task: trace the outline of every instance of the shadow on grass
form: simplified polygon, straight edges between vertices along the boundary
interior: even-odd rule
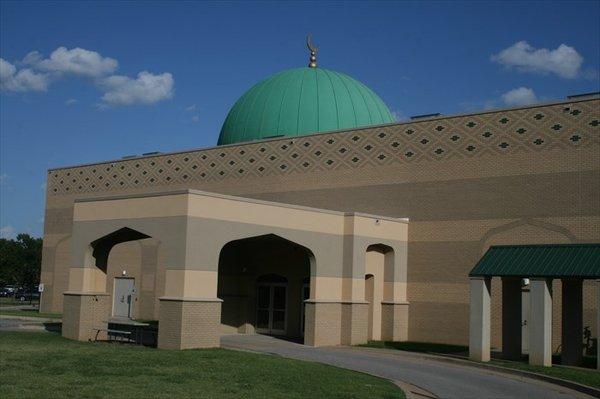
[[[62,331],[62,322],[45,322],[44,324],[43,322],[44,328],[45,330],[49,332],[56,333],[60,334]]]
[[[443,344],[437,343],[415,342],[408,341],[404,342],[380,341],[370,341],[366,344],[360,345],[365,347],[382,348],[401,350],[413,352],[428,353],[455,354],[461,354],[468,353],[468,346]]]

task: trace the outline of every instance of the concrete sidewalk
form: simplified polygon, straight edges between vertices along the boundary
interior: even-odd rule
[[[318,362],[367,373],[421,388],[424,392],[420,394],[416,393],[413,397],[424,398],[428,392],[439,398],[468,399],[547,399],[590,398],[590,396],[559,386],[527,378],[508,375],[489,370],[463,366],[425,357],[407,355],[400,351],[383,350],[355,347],[330,347],[314,348],[272,337],[260,335],[226,335],[221,338],[222,347],[233,349],[246,350],[277,355],[290,358]]]
[[[32,317],[9,315],[0,315],[0,331],[39,331],[56,332],[60,331],[61,319],[51,318]]]

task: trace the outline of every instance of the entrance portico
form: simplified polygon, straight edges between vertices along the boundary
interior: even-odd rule
[[[79,200],[74,205],[72,261],[63,317],[63,336],[86,341],[93,336],[94,329],[103,328],[111,313],[111,293],[107,293],[106,262],[112,247],[124,242],[152,238],[163,252],[164,284],[160,298],[158,347],[177,349],[219,346],[219,338],[224,324],[235,327],[240,332],[253,332],[257,329],[271,333],[289,332],[303,336],[306,344],[314,346],[364,343],[368,336],[369,304],[365,299],[365,256],[368,247],[379,246],[389,249],[380,280],[382,295],[381,337],[407,337],[408,306],[406,299],[406,258],[408,221],[362,214],[337,212],[255,200],[192,190],[181,190],[135,196],[120,196]],[[241,283],[240,276],[247,275],[251,267],[252,245],[246,245],[247,255],[232,257],[223,263],[223,256],[236,242],[254,243],[298,251],[298,268],[292,273],[293,262],[273,262],[268,272],[254,269],[252,284]],[[309,298],[300,305],[307,290]],[[292,298],[292,277],[296,287]]]
[[[543,366],[552,366],[552,316],[553,300],[552,279],[562,279],[562,322],[561,363],[574,366],[581,365],[583,354],[583,316],[582,283],[584,279],[597,279],[600,275],[600,244],[557,244],[555,245],[522,245],[492,246],[470,273],[471,287],[469,352],[471,360],[482,361],[490,361],[490,314],[491,278],[502,277],[502,354],[504,358],[517,359],[522,356],[521,323],[522,312],[521,293],[521,282],[524,278],[530,281],[530,318],[528,327],[529,335],[529,364]],[[600,318],[599,316],[596,334],[600,331]]]

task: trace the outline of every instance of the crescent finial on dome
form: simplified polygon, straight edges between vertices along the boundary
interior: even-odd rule
[[[316,56],[318,48],[312,44],[311,40],[311,36],[309,33],[307,36],[306,43],[308,48],[310,52],[310,55],[308,67],[312,68],[316,68],[317,66],[317,61]]]

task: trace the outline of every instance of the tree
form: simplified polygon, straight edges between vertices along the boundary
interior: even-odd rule
[[[20,234],[14,239],[0,239],[0,285],[12,285],[24,287],[31,290],[39,283],[40,275],[42,248],[42,239],[32,237],[27,234]]]

